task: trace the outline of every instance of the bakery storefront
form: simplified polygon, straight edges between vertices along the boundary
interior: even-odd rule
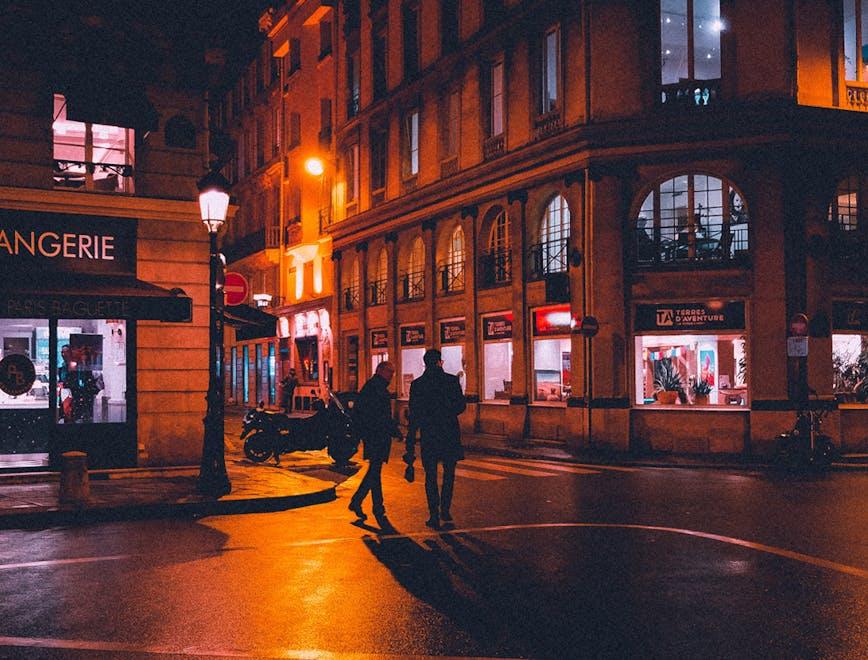
[[[193,302],[179,290],[166,290],[136,278],[136,221],[132,219],[0,210],[0,269],[5,274],[0,285],[0,467],[38,467],[56,463],[60,452],[73,448],[87,451],[91,468],[136,465],[136,321],[143,320],[190,322]]]

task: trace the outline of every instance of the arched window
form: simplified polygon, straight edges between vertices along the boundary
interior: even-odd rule
[[[551,273],[567,271],[568,242],[570,233],[570,212],[565,198],[561,195],[557,195],[550,201],[545,210],[540,227],[540,243],[532,253],[533,262],[530,267],[532,275],[541,276]]]
[[[343,293],[344,310],[350,311],[358,309],[360,301],[359,295],[360,277],[360,268],[358,258],[353,257],[352,262],[347,271],[347,276],[345,280],[345,287]]]
[[[460,291],[464,290],[465,278],[465,238],[463,230],[460,225],[457,225],[451,234],[448,247],[446,264],[440,269],[441,277],[441,287],[443,291]]]
[[[416,237],[413,242],[407,255],[406,270],[403,274],[402,281],[402,297],[406,300],[424,298],[424,285],[425,251],[424,244],[421,237]]]
[[[639,264],[646,265],[692,262],[725,261],[746,257],[749,247],[749,218],[746,206],[739,192],[722,179],[702,174],[685,174],[662,182],[649,193],[642,202],[634,230],[634,257]]]
[[[388,273],[388,255],[386,247],[382,247],[379,251],[376,266],[373,273],[373,278],[370,283],[370,305],[376,305],[385,304],[386,298],[386,288]]]
[[[501,283],[509,282],[511,278],[510,223],[508,214],[503,209],[498,209],[497,213],[492,222],[488,238],[487,253],[484,257],[482,265],[484,283],[491,285]]]

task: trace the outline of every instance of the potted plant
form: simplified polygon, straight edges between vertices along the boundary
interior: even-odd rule
[[[692,386],[692,391],[694,398],[694,405],[708,405],[709,401],[709,396],[711,392],[711,387],[707,380],[701,379],[695,382]]]
[[[683,394],[684,389],[682,379],[676,368],[670,359],[664,359],[655,363],[654,372],[654,387],[658,403],[665,405],[673,405]]]

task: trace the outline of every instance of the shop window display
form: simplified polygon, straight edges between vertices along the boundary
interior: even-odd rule
[[[29,390],[20,394],[11,394],[0,389],[0,410],[23,409],[47,409],[49,405],[49,334],[48,321],[43,319],[0,319],[0,360],[12,355],[20,355],[32,362],[35,373],[35,379]]]
[[[534,401],[563,402],[569,397],[571,388],[571,343],[569,338],[555,338],[551,339],[535,339],[534,344],[533,362],[534,366]]]
[[[441,353],[443,361],[443,367],[445,372],[457,376],[463,393],[466,388],[466,365],[464,357],[464,346],[460,344],[455,345],[445,345],[441,346]]]
[[[726,335],[697,334],[693,335],[642,335],[635,338],[635,404],[643,405],[748,406],[748,380],[744,337],[738,334]]]
[[[59,320],[57,331],[58,352],[57,383],[57,423],[62,424],[105,423],[124,423],[127,417],[126,396],[127,383],[126,362],[126,323],[122,320]]]
[[[415,347],[413,348],[402,348],[401,353],[401,394],[402,398],[409,398],[410,388],[412,381],[422,375],[424,368],[423,356],[426,350],[424,347]]]
[[[485,382],[484,395],[485,400],[509,400],[512,393],[512,361],[513,349],[512,340],[496,342],[485,342],[483,350]]]
[[[833,389],[837,399],[844,403],[868,403],[868,335],[862,334],[832,334]]]

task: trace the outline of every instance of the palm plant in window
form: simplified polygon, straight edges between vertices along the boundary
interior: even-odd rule
[[[657,401],[662,404],[671,405],[684,394],[684,387],[682,378],[671,358],[663,358],[654,362],[654,388]]]

